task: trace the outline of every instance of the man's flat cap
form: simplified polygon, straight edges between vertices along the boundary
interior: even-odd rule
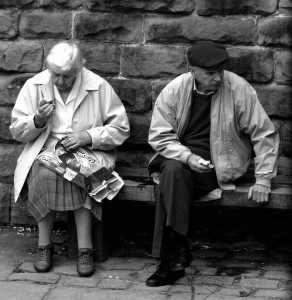
[[[211,41],[198,41],[187,51],[188,60],[191,66],[195,66],[209,70],[214,70],[223,68],[229,57],[225,46]]]

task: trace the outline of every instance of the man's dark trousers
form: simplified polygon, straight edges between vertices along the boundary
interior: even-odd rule
[[[173,231],[186,237],[188,232],[189,224],[189,215],[192,202],[204,195],[217,188],[218,186],[214,170],[208,173],[197,173],[191,170],[187,165],[175,160],[166,158],[162,156],[158,156],[155,160],[155,165],[158,166],[160,173],[160,182],[156,189],[156,211],[152,255],[155,257],[163,259],[171,259],[175,258],[176,248],[176,244],[173,235]],[[200,153],[202,157],[209,159],[202,153]]]

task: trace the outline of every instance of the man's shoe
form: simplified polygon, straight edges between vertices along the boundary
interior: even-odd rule
[[[78,253],[78,257],[77,270],[78,274],[82,277],[87,277],[91,276],[94,273],[95,269],[93,257],[93,249],[87,248],[81,248]]]
[[[170,264],[170,270],[174,272],[182,270],[190,266],[191,261],[193,260],[192,256],[188,247],[182,246],[179,250],[178,257],[173,260]]]
[[[157,287],[167,285],[171,285],[177,280],[185,275],[185,270],[173,271],[175,272],[169,270],[169,264],[165,264],[161,263],[157,268],[156,272],[152,275],[146,280],[146,285],[150,287]]]
[[[34,267],[37,272],[47,272],[51,269],[52,265],[52,258],[54,250],[52,244],[48,244],[50,245],[42,246],[38,247],[38,251],[37,258],[34,263]]]

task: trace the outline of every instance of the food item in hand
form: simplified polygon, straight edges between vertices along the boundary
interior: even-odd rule
[[[210,168],[214,168],[214,165],[210,163],[212,162],[208,160],[204,160],[202,157],[201,159],[199,159],[198,163],[208,167]]]
[[[42,106],[47,103],[49,104],[53,104],[55,102],[52,100],[48,101],[44,99],[43,99],[39,101],[41,102],[39,103],[41,107]]]

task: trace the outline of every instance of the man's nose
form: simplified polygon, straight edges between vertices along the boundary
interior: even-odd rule
[[[63,85],[64,81],[64,80],[63,76],[59,76],[58,79],[58,83],[59,85]]]
[[[221,81],[221,78],[219,72],[216,72],[214,75],[214,80],[217,82]]]

